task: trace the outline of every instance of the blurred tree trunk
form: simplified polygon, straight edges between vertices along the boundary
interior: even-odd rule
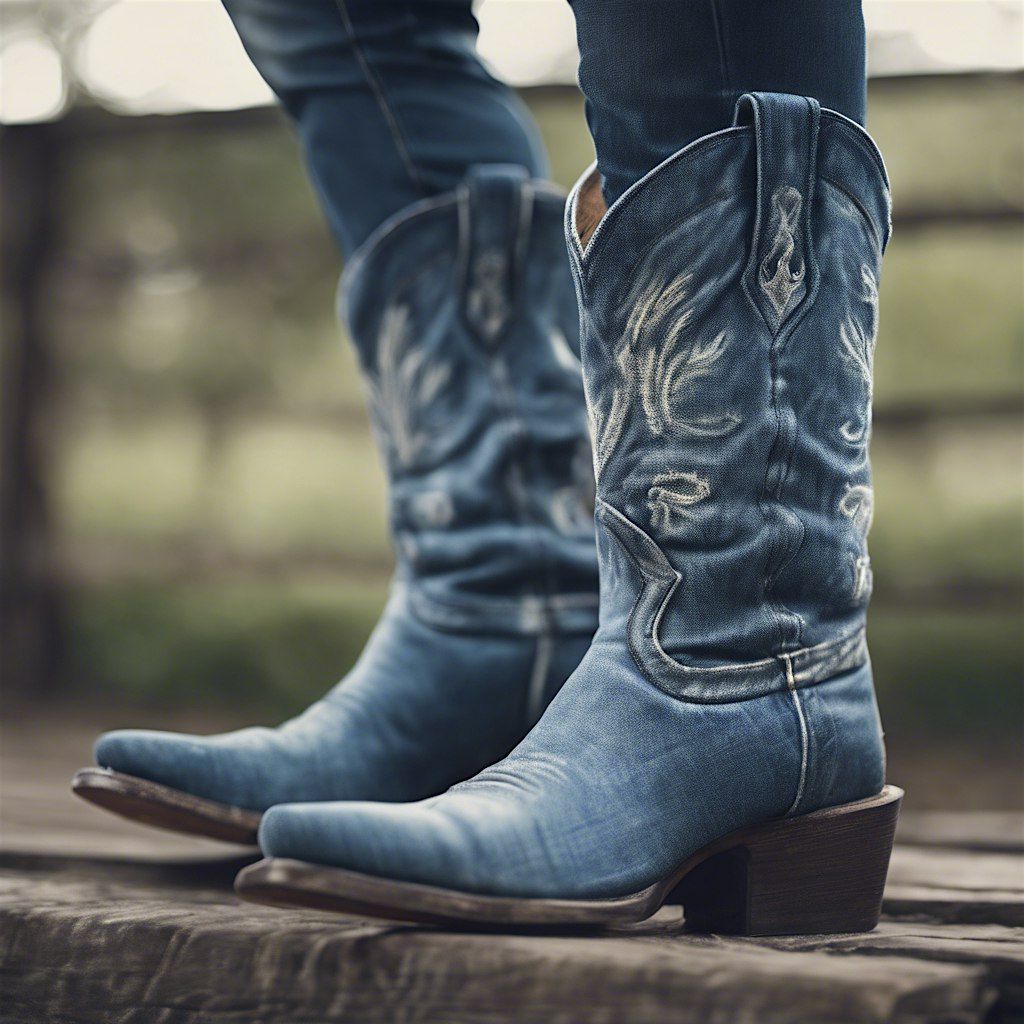
[[[54,557],[53,526],[47,486],[49,465],[48,424],[53,365],[47,315],[47,281],[57,240],[58,178],[62,159],[61,123],[14,126],[4,129],[0,145],[0,195],[0,283],[3,300],[0,376],[0,597],[0,668],[4,696],[37,695],[53,688],[61,651],[61,614],[58,587],[53,568]]]

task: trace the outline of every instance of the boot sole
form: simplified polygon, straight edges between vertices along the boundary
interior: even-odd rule
[[[122,817],[141,824],[190,835],[195,835],[236,844],[255,846],[261,813],[243,809],[194,796],[171,787],[109,769],[95,767],[79,770],[72,779],[71,790],[79,797]]]
[[[540,928],[616,926],[644,921],[666,903],[682,903],[689,930],[744,935],[820,934],[870,931],[877,924],[903,790],[888,785],[875,797],[741,830],[705,846],[682,863],[670,876],[640,891],[620,897],[581,900],[494,897],[399,881],[289,859],[269,858],[243,869],[235,880],[235,890],[242,899],[275,906],[298,907],[426,924]]]

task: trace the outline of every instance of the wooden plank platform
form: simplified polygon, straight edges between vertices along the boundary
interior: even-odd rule
[[[543,935],[460,932],[240,904],[230,890],[234,874],[253,854],[131,826],[76,802],[66,792],[67,772],[48,756],[31,771],[7,761],[3,764],[0,842],[0,1024],[275,1024],[281,1022],[488,1024],[495,1022],[607,1024],[1009,1024],[1024,1020],[1024,815],[907,814],[894,857],[881,926],[868,935],[741,939],[687,934],[677,908],[666,908],[648,923],[608,933]]]
[[[997,926],[976,955],[967,956],[958,929],[934,924],[924,936],[912,925],[888,924],[876,941],[803,940],[736,941],[684,935],[677,912],[666,911],[646,926],[603,936],[546,936],[458,933],[246,906],[234,900],[229,885],[238,862],[181,864],[168,873],[158,866],[11,856],[0,868],[0,988],[7,993],[3,1020],[213,1022],[294,1021],[663,1021],[980,1022],[996,1002],[1000,977],[1024,983],[1024,958],[1006,929]],[[945,943],[946,958],[915,956],[916,946]]]

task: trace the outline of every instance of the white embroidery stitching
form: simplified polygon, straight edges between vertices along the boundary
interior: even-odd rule
[[[768,253],[761,262],[759,273],[759,285],[769,299],[778,317],[782,317],[795,291],[805,277],[805,268],[802,263],[797,270],[790,269],[796,247],[796,234],[803,198],[797,189],[789,185],[783,185],[776,189],[771,199],[772,209],[772,222],[775,227],[775,234]]]
[[[395,305],[384,309],[377,340],[377,373],[369,379],[374,411],[380,423],[382,432],[402,465],[409,467],[420,457],[428,446],[430,435],[417,421],[421,413],[432,405],[451,379],[451,366],[436,359],[429,361],[423,350],[410,344],[412,329],[410,313],[405,305]]]

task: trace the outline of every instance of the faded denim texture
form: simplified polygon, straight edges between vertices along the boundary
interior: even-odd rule
[[[368,379],[373,415],[391,479],[391,518],[399,564],[397,580],[421,618],[439,627],[531,634],[563,630],[592,633],[596,626],[597,591],[592,512],[593,477],[578,353],[578,317],[562,235],[563,195],[551,185],[530,179],[520,168],[499,165],[474,168],[456,193],[425,202],[384,225],[346,270],[342,288],[344,309]]]
[[[584,655],[597,623],[597,573],[593,519],[593,483],[578,351],[578,317],[562,232],[563,195],[514,166],[476,167],[458,191],[414,206],[383,225],[351,262],[343,279],[342,300],[366,376],[377,433],[391,479],[391,514],[399,565],[388,607],[355,668],[323,700],[278,729],[251,728],[211,738],[133,730],[108,733],[95,745],[98,764],[228,804],[258,811],[286,801],[360,799],[399,801],[431,796],[504,756],[523,736]]]
[[[350,256],[384,221],[418,201],[455,191],[473,165],[507,163],[524,167],[536,179],[547,176],[547,156],[530,113],[515,92],[489,74],[474,50],[478,29],[469,0],[224,0],[224,5],[251,60],[294,122],[310,175],[330,227],[342,250]]]
[[[583,662],[526,739],[503,761],[438,797],[403,806],[366,803],[278,806],[265,815],[259,838],[265,853],[460,890],[514,896],[603,897],[636,891],[667,875],[693,851],[738,827],[874,795],[884,783],[884,754],[864,635],[871,574],[865,546],[872,500],[868,456],[872,364],[881,258],[889,233],[889,188],[878,151],[859,126],[801,96],[756,93],[740,99],[736,126],[695,141],[634,185],[609,209],[584,251],[577,239],[575,212],[601,188],[596,173],[585,175],[570,198],[566,223],[581,309],[583,366],[595,445],[601,585],[600,628]]]
[[[597,152],[605,201],[611,204],[635,182],[687,144],[728,124],[739,96],[754,90],[814,96],[821,104],[863,124],[866,104],[866,42],[861,0],[705,0],[571,0],[580,55],[579,80],[586,99],[587,119]]]

